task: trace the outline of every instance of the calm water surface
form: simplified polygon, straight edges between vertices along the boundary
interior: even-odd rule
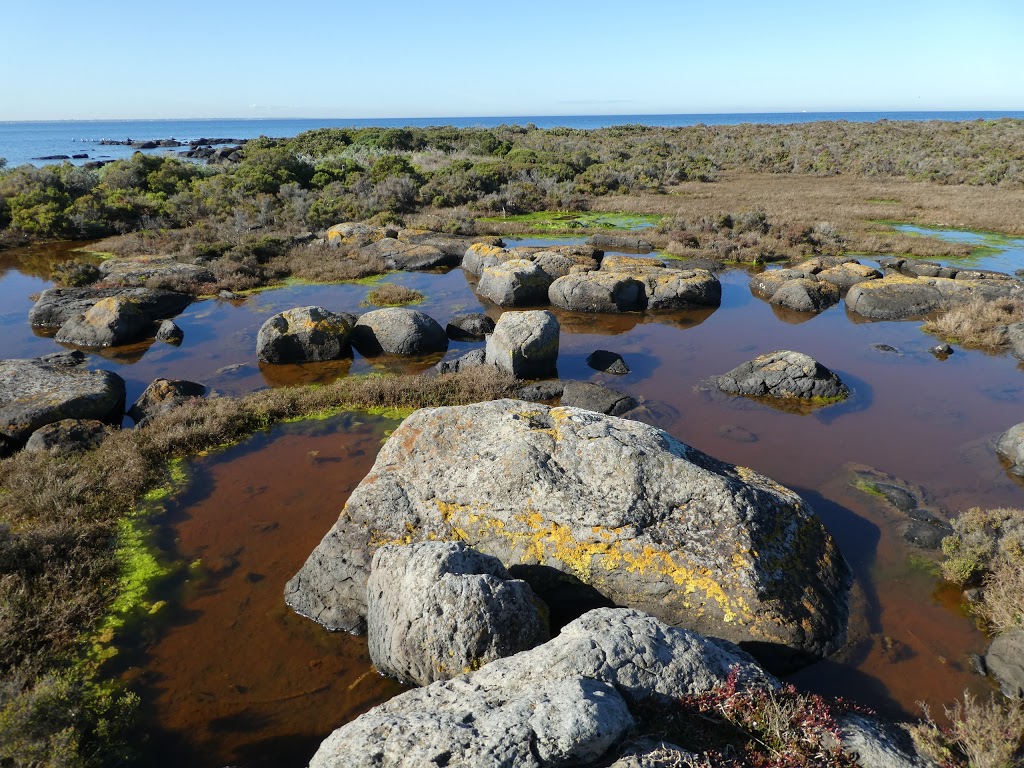
[[[859,579],[851,643],[843,654],[802,671],[793,680],[813,690],[846,696],[893,714],[914,714],[917,700],[929,700],[939,710],[969,688],[985,692],[988,684],[968,670],[967,654],[984,650],[987,641],[961,609],[959,595],[912,562],[913,551],[902,542],[894,514],[852,486],[849,464],[868,465],[922,488],[931,504],[953,515],[969,506],[1024,505],[1024,488],[1006,474],[992,448],[992,438],[1019,421],[1024,375],[1013,358],[957,349],[946,361],[933,357],[919,322],[865,322],[847,314],[843,304],[811,318],[777,311],[750,295],[746,272],[723,272],[723,305],[715,311],[609,316],[556,312],[562,325],[559,376],[605,383],[658,404],[664,428],[685,442],[727,461],[751,467],[802,493],[835,536]],[[144,694],[156,764],[302,766],[327,732],[400,689],[371,672],[363,640],[328,633],[284,608],[282,588],[330,526],[350,492],[369,468],[389,422],[351,415],[326,422],[279,427],[230,450],[193,462],[194,481],[161,522],[164,547],[171,557],[200,565],[165,586],[170,607],[155,625],[127,640],[121,670]],[[177,319],[186,334],[183,346],[142,345],[116,357],[90,356],[89,365],[114,369],[128,381],[129,401],[157,376],[194,379],[227,394],[378,369],[420,371],[436,360],[405,362],[356,358],[349,363],[260,368],[254,357],[258,327],[274,312],[308,303],[357,312],[370,287],[364,285],[289,286],[253,295],[241,302],[198,301]],[[805,415],[781,412],[747,400],[714,398],[700,388],[701,381],[762,353],[788,348],[806,352],[838,372],[854,391],[850,401]],[[0,358],[55,352],[57,343],[33,333],[26,321],[30,295],[46,286],[50,262],[67,256],[51,247],[0,254]],[[393,275],[385,279],[420,289],[428,296],[421,308],[443,323],[455,312],[482,309],[497,318],[502,310],[479,302],[464,272]],[[622,378],[594,373],[584,361],[596,348],[621,352],[633,371]],[[984,258],[999,258],[1003,271],[1024,267],[1024,251],[1012,241]],[[730,427],[741,427],[756,439],[737,442]],[[879,352],[874,344],[889,344],[899,352]],[[449,357],[474,345],[454,344]]]

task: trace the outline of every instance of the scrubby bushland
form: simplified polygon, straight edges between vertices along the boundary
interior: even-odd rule
[[[942,567],[944,577],[951,582],[966,586],[980,586],[980,598],[972,608],[984,622],[997,632],[1024,627],[1024,510],[1004,508],[985,510],[973,508],[951,521],[955,533],[943,540],[942,547],[945,557]]]
[[[991,697],[987,703],[979,701],[965,691],[963,704],[958,701],[945,711],[949,726],[939,726],[934,722],[926,705],[921,704],[925,717],[923,722],[912,727],[911,734],[919,752],[944,768],[1018,768],[1024,764],[1024,705],[1019,700],[997,701]]]
[[[281,420],[344,409],[398,409],[471,403],[511,395],[513,380],[495,368],[480,368],[438,377],[348,377],[327,385],[261,391],[240,399],[220,398],[193,401],[155,419],[146,428],[116,432],[97,448],[77,457],[54,457],[44,453],[21,452],[0,461],[0,764],[3,768],[105,766],[119,764],[130,740],[133,697],[100,682],[102,669],[82,655],[121,588],[121,564],[115,558],[120,520],[135,507],[145,492],[165,483],[170,460],[237,440]]]
[[[342,220],[363,220],[381,212],[406,213],[428,207],[470,206],[475,212],[517,213],[582,206],[588,198],[625,194],[663,193],[689,181],[714,181],[729,171],[819,177],[897,178],[946,184],[1024,186],[1024,121],[817,123],[794,125],[700,126],[665,128],[632,125],[593,130],[504,126],[491,129],[417,128],[318,129],[289,139],[260,138],[246,144],[240,163],[201,166],[171,158],[141,154],[92,170],[65,164],[0,170],[0,227],[39,236],[83,238],[147,228],[180,228],[206,221],[231,221],[240,229],[279,227],[321,228]]]
[[[369,292],[363,306],[373,305],[383,307],[392,307],[405,305],[418,302],[423,300],[424,295],[419,291],[391,283],[385,283]]]

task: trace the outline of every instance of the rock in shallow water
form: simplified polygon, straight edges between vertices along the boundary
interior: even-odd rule
[[[757,357],[720,376],[712,377],[711,381],[723,392],[729,394],[786,399],[800,399],[841,400],[849,396],[849,391],[836,374],[823,366],[808,355],[794,351],[782,350]]]
[[[326,739],[310,763],[311,768],[453,765],[481,768],[589,765],[605,756],[633,728],[641,714],[632,710],[646,700],[663,701],[709,690],[735,669],[740,684],[776,684],[747,656],[730,644],[711,641],[691,632],[666,625],[649,616],[629,609],[598,609],[565,626],[558,637],[530,651],[490,663],[476,673],[401,694],[334,732]]]
[[[364,630],[366,582],[373,551],[382,544],[432,539],[462,540],[510,566],[520,564],[538,566],[589,586],[612,602],[648,611],[666,621],[737,641],[746,641],[783,663],[830,653],[842,643],[845,634],[849,569],[822,523],[795,493],[750,470],[720,462],[647,425],[573,408],[554,408],[507,399],[469,406],[420,410],[405,420],[383,447],[371,472],[354,491],[339,519],[286,588],[286,601],[297,611],[333,629]]]
[[[421,311],[405,308],[385,308],[368,312],[360,316],[352,330],[351,343],[362,355],[371,357],[382,354],[410,356],[423,356],[445,351],[448,347],[448,338],[443,328],[432,318]]]
[[[549,639],[534,593],[526,582],[512,578],[499,560],[454,542],[423,542],[406,546],[386,546],[376,550],[367,587],[367,633],[371,660],[380,672],[423,686],[472,671],[489,662],[529,649]]]
[[[266,321],[260,329],[257,338],[257,356],[260,361],[271,363],[294,363],[337,360],[351,355],[350,346],[351,326],[345,317],[317,306],[309,306],[291,309],[273,316]]]
[[[508,372],[521,379],[537,379],[556,375],[556,368],[560,339],[560,324],[550,312],[543,310],[517,312],[507,312],[502,315],[486,342],[486,362]]]

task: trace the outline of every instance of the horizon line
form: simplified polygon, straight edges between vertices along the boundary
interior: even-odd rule
[[[854,109],[845,110],[733,111],[714,112],[590,113],[466,115],[430,116],[368,117],[341,117],[269,115],[257,116],[158,117],[84,118],[32,119],[8,120],[0,119],[0,124],[43,123],[135,122],[187,122],[210,121],[311,120],[341,121],[396,120],[435,120],[504,119],[541,118],[545,119],[560,118],[659,117],[741,116],[750,115],[798,115],[803,114],[824,115],[875,114],[1024,114],[1024,109]]]

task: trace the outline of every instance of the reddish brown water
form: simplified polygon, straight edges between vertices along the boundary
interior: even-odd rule
[[[750,295],[744,272],[723,274],[723,307],[712,312],[597,317],[557,312],[563,329],[558,371],[563,378],[593,380],[670,406],[662,426],[684,441],[725,460],[749,466],[801,492],[833,532],[858,579],[858,598],[847,652],[797,673],[793,680],[814,690],[847,696],[888,712],[914,714],[919,699],[939,710],[969,687],[985,691],[987,682],[968,671],[967,654],[983,650],[987,641],[961,611],[959,596],[910,561],[915,551],[901,541],[894,513],[852,487],[847,463],[869,465],[926,490],[932,503],[952,514],[972,506],[1023,505],[1024,489],[1005,473],[992,448],[992,438],[1021,419],[1022,372],[1012,358],[962,350],[941,361],[927,351],[935,340],[921,333],[918,322],[865,323],[848,316],[842,305],[811,319],[778,312]],[[201,558],[207,570],[194,576],[190,589],[172,596],[172,608],[154,629],[134,676],[145,694],[158,751],[200,765],[303,765],[310,749],[330,730],[397,689],[370,674],[362,641],[326,633],[283,608],[281,588],[332,523],[351,486],[367,471],[377,446],[377,429],[355,434],[276,431],[218,457],[201,459],[195,483],[171,529],[178,558]],[[178,319],[187,336],[180,349],[158,344],[133,350],[134,361],[91,358],[92,366],[113,367],[129,381],[129,398],[157,376],[191,378],[231,394],[302,381],[319,381],[385,366],[414,373],[427,364],[364,360],[314,366],[260,367],[255,363],[255,333],[269,314],[293,306],[315,304],[357,312],[369,286],[289,286],[238,302],[210,301],[194,304]],[[855,391],[850,401],[805,415],[781,412],[747,400],[714,398],[699,388],[705,378],[775,349],[797,349],[835,370]],[[1,357],[52,352],[58,345],[27,330],[28,294],[46,286],[43,280],[3,266],[18,257],[9,253],[0,264]],[[482,307],[458,269],[446,275],[404,274],[387,278],[425,292],[423,309],[443,323],[454,313]],[[584,362],[595,348],[621,352],[633,371],[622,378],[595,373]],[[361,440],[362,455],[348,456],[349,439]],[[877,342],[897,347],[899,354],[876,351]],[[454,343],[450,357],[474,346]],[[738,441],[737,427],[757,438]]]

